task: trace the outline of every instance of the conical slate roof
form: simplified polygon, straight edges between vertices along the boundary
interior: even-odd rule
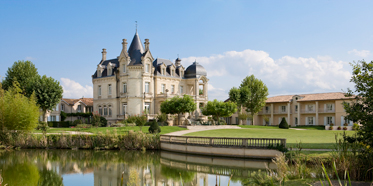
[[[142,44],[138,34],[137,31],[132,41],[129,50],[128,48],[128,53],[130,57],[131,60],[130,65],[142,64],[141,63],[141,57],[145,51]]]

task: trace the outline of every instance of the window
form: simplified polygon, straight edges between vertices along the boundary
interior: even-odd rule
[[[112,69],[110,68],[108,68],[108,76],[111,76],[112,74]]]
[[[148,64],[146,64],[145,68],[145,72],[149,73],[150,65]]]
[[[50,115],[50,121],[56,121],[56,116],[52,115],[51,117]]]
[[[326,120],[328,125],[333,124],[333,117],[326,117]]]
[[[111,116],[112,114],[112,109],[110,104],[108,107],[108,115]]]
[[[165,70],[166,69],[162,68],[162,75],[165,75]]]
[[[100,105],[98,109],[99,110],[99,114],[102,115],[103,115],[102,108]]]
[[[112,93],[111,84],[109,84],[108,87],[108,95],[111,95]]]
[[[183,86],[180,86],[180,94],[183,94]]]
[[[108,115],[107,107],[105,105],[104,107],[104,114],[102,115]]]
[[[313,111],[314,109],[313,105],[307,105],[308,112],[309,111]]]
[[[61,104],[61,111],[65,111],[64,110],[65,105],[63,104]]]
[[[313,117],[307,117],[308,123],[308,125],[313,125]]]
[[[239,119],[240,118],[236,117],[235,116],[236,124],[239,124]]]
[[[183,77],[184,76],[184,72],[182,71],[180,71],[180,77]]]
[[[171,85],[171,93],[174,94],[175,92],[175,85]]]
[[[298,119],[299,118],[295,117],[295,125],[298,125]]]
[[[145,103],[144,108],[145,113],[149,113],[150,109],[150,103]]]
[[[269,113],[269,107],[267,105],[265,108],[265,113]]]
[[[299,111],[298,110],[298,105],[295,105],[295,112]]]
[[[351,120],[348,120],[345,116],[344,119],[344,123],[349,125],[351,122]]]
[[[127,108],[127,104],[125,103],[123,103],[122,108],[122,114],[125,115],[126,115]]]
[[[172,76],[174,76],[174,70],[172,70],[171,73]]]
[[[145,93],[149,93],[149,89],[150,83],[149,82],[145,82]]]
[[[165,84],[162,84],[161,87],[161,93],[165,93]]]
[[[98,89],[98,96],[101,96],[101,86],[99,84]]]
[[[127,93],[127,84],[125,83],[123,83],[123,93]]]
[[[126,67],[127,66],[123,65],[123,70],[124,74],[126,71]]]
[[[281,106],[281,112],[286,112],[286,106]]]
[[[326,104],[327,111],[333,111],[333,104]]]
[[[77,107],[78,112],[81,112],[81,105],[78,105],[78,109]]]

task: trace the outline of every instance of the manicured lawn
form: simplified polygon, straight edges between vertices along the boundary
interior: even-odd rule
[[[185,136],[193,136],[216,137],[227,137],[250,138],[283,138],[287,139],[287,147],[295,147],[297,143],[301,142],[303,148],[316,149],[333,149],[335,142],[335,134],[342,134],[344,131],[315,130],[304,130],[284,129],[280,129],[269,126],[251,126],[249,127],[243,126],[241,127],[247,129],[223,129],[203,131],[185,134]],[[355,133],[355,131],[346,131],[347,135],[351,135]]]
[[[66,133],[67,135],[67,131],[71,131],[88,132],[95,134],[97,134],[100,132],[104,134],[108,132],[111,133],[115,130],[117,131],[117,134],[127,134],[127,132],[131,130],[135,131],[139,131],[141,127],[133,126],[129,126],[127,127],[102,127],[94,128],[96,127],[88,128],[51,128],[46,132],[49,133]],[[185,128],[183,128],[175,126],[161,126],[161,133],[159,134],[166,134],[172,132],[180,131],[183,130],[188,130]],[[141,128],[144,133],[148,133],[148,130],[149,126],[145,126]],[[41,131],[37,130],[32,131],[35,133],[41,133]]]

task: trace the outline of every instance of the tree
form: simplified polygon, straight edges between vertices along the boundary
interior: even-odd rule
[[[176,96],[171,99],[167,99],[167,100],[161,103],[161,111],[162,113],[171,114],[178,114],[178,124],[180,125],[180,115],[188,112],[192,112],[196,110],[196,104],[192,98],[192,97],[188,95],[184,95],[183,97]]]
[[[17,81],[13,81],[13,86],[8,88],[6,91],[2,89],[2,85],[0,82],[0,124],[1,130],[12,130],[31,131],[38,126],[38,122],[39,112],[39,108],[36,104],[36,99],[34,95],[29,98],[22,94]]]
[[[279,128],[288,129],[289,129],[289,126],[285,118],[283,117],[279,125]]]
[[[60,101],[62,97],[63,90],[59,82],[55,80],[51,77],[48,77],[44,75],[35,82],[33,86],[37,100],[37,104],[39,105],[43,112],[43,120],[47,122],[46,114],[47,110],[52,110]]]
[[[152,134],[155,133],[160,133],[161,131],[161,129],[158,124],[156,120],[153,120],[148,130],[150,134],[151,132]]]
[[[357,137],[354,139],[350,138],[349,141],[352,142],[358,141],[361,146],[359,149],[359,160],[361,160],[362,172],[368,171],[373,165],[372,158],[373,160],[373,151],[371,150],[373,146],[373,60],[369,63],[363,60],[356,63],[350,64],[353,66],[352,75],[350,82],[353,82],[355,85],[355,91],[348,89],[346,96],[353,99],[353,103],[344,102],[344,107],[346,111],[347,115],[347,119],[358,122],[362,125],[359,129],[357,133]]]
[[[207,115],[212,115],[214,119],[215,119],[219,122],[217,123],[220,124],[220,117],[229,117],[234,113],[237,111],[237,105],[233,102],[230,101],[228,102],[219,101],[215,99],[214,101],[208,101],[208,102],[205,107],[201,108],[202,114]]]
[[[142,127],[144,126],[147,121],[147,117],[144,113],[143,115],[137,115],[135,118],[136,127],[137,125],[138,127],[139,125],[140,131],[142,131]]]
[[[21,89],[22,93],[26,93],[27,89],[28,91],[30,86],[31,88],[33,83],[36,79],[40,78],[40,76],[37,71],[37,69],[33,63],[29,61],[25,61],[21,60],[23,61],[18,61],[13,63],[12,67],[8,68],[5,79],[4,78],[3,84],[3,88],[6,90],[13,86],[13,82],[16,81],[19,83],[19,88]],[[32,95],[32,90],[31,92],[27,92],[28,96]]]
[[[246,111],[251,113],[252,125],[254,125],[254,115],[260,111],[265,105],[268,94],[268,89],[264,83],[253,75],[250,76],[247,76],[242,82],[239,88],[234,87],[231,89],[229,94],[231,99],[240,106],[242,106],[246,107]]]

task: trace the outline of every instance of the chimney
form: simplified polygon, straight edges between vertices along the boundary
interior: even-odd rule
[[[105,61],[106,59],[106,55],[107,53],[105,47],[102,51],[102,61]]]
[[[123,46],[123,50],[126,51],[127,51],[127,44],[128,44],[126,39],[123,39],[122,46]]]
[[[144,41],[145,47],[145,51],[148,51],[149,50],[149,46],[150,42],[149,44],[149,39],[145,39],[145,43]]]

